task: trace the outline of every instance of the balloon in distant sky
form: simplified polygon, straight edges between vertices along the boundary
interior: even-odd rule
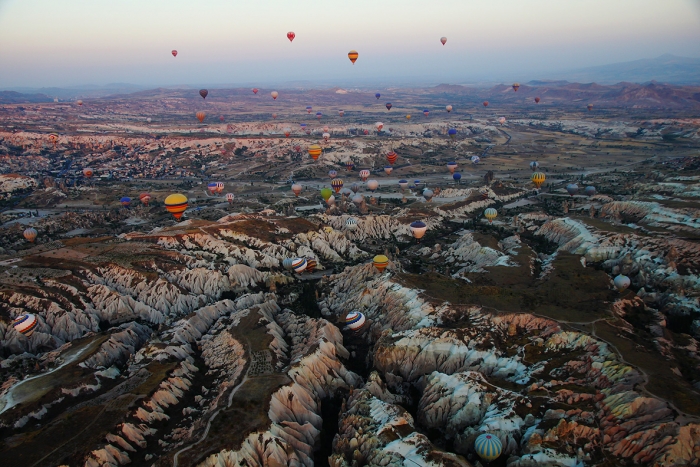
[[[202,111],[200,111],[196,113],[196,115],[197,119],[201,122],[200,123],[205,119],[206,115],[206,113]]]
[[[120,199],[120,203],[125,207],[129,207],[131,203],[131,198],[129,197],[123,197]]]
[[[471,162],[476,165],[477,164],[480,162],[480,157],[475,155],[471,157]]]
[[[484,107],[488,107],[489,103],[488,101],[484,101],[483,104]]]
[[[448,162],[447,167],[450,172],[450,173],[454,173],[458,166],[458,165],[456,162],[452,161],[453,162]]]
[[[315,144],[312,144],[308,149],[308,151],[309,155],[314,159],[312,160],[317,160],[321,154],[322,153],[322,149],[319,145]]]
[[[577,194],[579,190],[579,188],[577,184],[569,184],[566,186],[566,190],[572,198],[575,194]]]
[[[536,172],[531,175],[531,180],[537,189],[539,189],[542,185],[545,182],[546,178],[545,174],[540,172]]]
[[[446,37],[442,37],[440,40],[440,42],[443,44],[441,45],[445,45],[447,41],[447,38]]]
[[[534,99],[535,103],[539,103],[541,99],[539,98],[541,97],[535,97]]]
[[[357,183],[353,183],[351,186],[351,190],[355,193],[357,193],[359,191],[360,187]]]
[[[594,186],[587,186],[584,190],[585,195],[591,197],[589,196],[593,196],[596,194],[596,190]]]
[[[375,96],[377,100],[381,97],[381,94],[380,93],[376,93]]]
[[[452,105],[448,105],[446,106],[446,110],[449,114],[451,112],[453,108]]]
[[[147,123],[151,123],[152,122],[152,118],[150,117],[149,117],[146,119]]]
[[[588,111],[592,111],[593,107],[593,105],[592,104],[588,104],[587,107]]]
[[[174,56],[172,57],[176,57],[178,53],[178,51],[176,50],[172,50],[171,53]]]
[[[487,208],[484,212],[484,216],[488,219],[490,223],[497,217],[497,213],[496,209],[492,208]]]
[[[320,120],[322,116],[322,113],[321,112],[317,112],[316,114],[316,118]]]
[[[326,132],[325,134],[324,132],[322,136],[326,142],[330,139],[330,134]]]
[[[274,101],[275,100],[276,100],[278,96],[279,95],[277,91],[273,91],[272,90],[271,95]]]
[[[515,82],[517,83],[513,83],[512,88],[513,88],[515,92],[517,92],[520,86],[519,83]]]
[[[401,189],[406,189],[408,186],[408,181],[404,179],[400,179],[398,183]]]
[[[284,131],[285,137],[289,137],[291,133],[291,129],[289,128],[285,128]]]
[[[307,113],[310,114],[312,110],[312,106],[307,106],[306,109]]]
[[[291,31],[287,33],[287,37],[291,43],[293,41],[295,37],[295,33]]]
[[[354,165],[353,161],[349,160],[345,162],[346,170],[351,171],[353,169]]]
[[[393,151],[388,152],[386,156],[387,161],[392,165],[395,163],[398,157],[397,153],[392,150]]]
[[[83,101],[82,100],[78,100],[77,103],[80,107],[81,106],[83,105]]]
[[[434,194],[433,190],[425,189],[422,194],[425,199],[425,200],[429,202],[432,198]]]
[[[199,93],[204,99],[206,98],[208,94],[208,90],[206,89],[201,89],[199,92]]]
[[[370,180],[367,182],[367,186],[373,193],[379,186],[379,184],[377,180]]]
[[[410,121],[411,117],[410,113],[409,115],[408,113],[406,116],[406,119]]]
[[[273,119],[276,119],[278,115],[275,113],[273,113],[272,116]]]
[[[355,230],[357,227],[357,220],[351,217],[347,219],[345,225],[347,230]]]
[[[392,106],[392,105],[393,104],[389,103],[384,104],[386,105],[387,110],[391,110]]]
[[[359,55],[357,51],[353,50],[352,50],[348,53],[348,57],[353,64],[355,63]]]
[[[453,128],[451,128],[448,130],[448,134],[452,140],[456,138],[457,130]]]
[[[539,167],[539,163],[536,161],[532,161],[529,165],[530,169],[534,171]]]

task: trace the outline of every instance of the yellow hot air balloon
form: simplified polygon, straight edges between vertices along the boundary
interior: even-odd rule
[[[406,119],[410,121],[411,117],[411,116],[409,113],[407,116],[406,114]]]
[[[536,172],[531,175],[531,180],[537,189],[539,189],[542,185],[545,182],[546,178],[545,174],[540,172]]]
[[[315,144],[313,144],[308,148],[308,152],[311,157],[315,160],[317,160],[321,154],[322,153],[322,149],[319,145]]]
[[[492,208],[487,208],[484,212],[484,216],[487,218],[490,223],[497,217],[497,213],[496,209]]]
[[[175,218],[178,222],[188,207],[188,201],[187,197],[181,194],[171,194],[165,199],[164,203],[167,211],[171,213]]]
[[[388,257],[384,255],[376,255],[373,259],[373,264],[377,269],[380,273],[383,272],[388,265],[389,261]]]
[[[353,64],[355,63],[359,55],[357,51],[356,50],[352,50],[348,53],[348,57]]]

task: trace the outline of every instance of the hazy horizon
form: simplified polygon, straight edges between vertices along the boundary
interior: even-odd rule
[[[700,58],[700,1],[676,0],[661,3],[648,0],[620,0],[613,3],[601,0],[558,2],[547,0],[516,1],[452,0],[424,3],[389,0],[380,3],[358,0],[350,7],[314,0],[299,4],[275,0],[250,3],[213,0],[204,5],[178,0],[99,2],[83,0],[0,0],[0,60],[3,64],[0,88],[73,87],[125,83],[146,87],[202,85],[223,86],[269,85],[300,82],[328,86],[351,86],[459,83],[490,83],[546,79],[570,70],[657,57],[664,54]],[[353,48],[361,54],[355,66],[350,63],[346,53]],[[290,29],[297,34],[293,44],[285,36]],[[440,36],[447,36],[447,46],[440,45]],[[176,59],[169,53],[173,49],[179,50]]]

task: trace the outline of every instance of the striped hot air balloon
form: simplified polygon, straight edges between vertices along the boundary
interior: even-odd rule
[[[335,193],[339,193],[343,187],[343,180],[338,178],[336,178],[331,181],[331,185]]]
[[[223,192],[225,187],[224,183],[222,182],[216,182],[216,192],[219,194]]]
[[[368,178],[370,175],[370,171],[366,169],[364,169],[359,172],[359,175],[363,182],[365,182]]]
[[[313,273],[317,266],[317,263],[315,259],[311,258],[306,258],[306,267],[305,271],[309,273]]]
[[[389,264],[389,260],[387,256],[383,255],[376,255],[373,259],[373,264],[374,266],[380,273],[383,272],[388,265]]]
[[[196,115],[197,119],[202,123],[206,117],[206,113],[202,111],[200,111],[196,113]]]
[[[393,151],[388,152],[386,156],[386,158],[390,165],[393,165],[396,161],[398,157],[397,153],[392,150]]]
[[[230,205],[231,204],[232,204],[234,200],[235,196],[233,193],[227,193],[226,195],[226,199]]]
[[[498,458],[502,452],[502,444],[499,438],[491,434],[485,433],[476,438],[474,446],[476,452],[484,461],[490,462]]]
[[[318,144],[314,144],[310,146],[309,145],[308,152],[310,156],[311,156],[313,160],[318,160],[318,159],[322,152],[322,148]]]
[[[361,331],[364,327],[366,323],[366,317],[360,312],[355,311],[348,313],[345,319],[346,326],[352,331],[357,333]]]
[[[353,183],[350,188],[353,191],[351,192],[357,193],[359,191],[360,187],[357,183]]]
[[[38,233],[36,229],[30,227],[26,229],[25,229],[23,233],[24,238],[28,241],[32,243],[36,240]]]
[[[537,189],[539,189],[542,185],[545,182],[546,178],[545,174],[541,172],[536,172],[531,175],[531,180]]]
[[[188,201],[187,197],[181,194],[171,194],[166,198],[164,202],[166,210],[172,214],[175,219],[179,221],[184,213],[188,207]]]
[[[348,53],[348,57],[353,64],[355,63],[359,55],[357,51],[356,50],[352,50]]]
[[[357,227],[357,220],[351,217],[346,220],[345,225],[347,230],[355,230]]]
[[[489,222],[490,224],[497,217],[497,213],[496,209],[492,208],[488,208],[484,211],[484,215]]]
[[[131,198],[129,197],[122,197],[120,200],[121,205],[125,207],[129,207],[131,203]]]
[[[152,198],[150,194],[148,193],[142,193],[139,195],[139,199],[144,206],[148,206],[151,199]]]
[[[13,328],[18,332],[22,334],[27,337],[31,337],[35,330],[38,324],[38,319],[34,314],[28,313],[18,317],[13,320]]]
[[[306,268],[307,267],[307,263],[306,258],[295,258],[292,263],[292,268],[297,274],[301,274]]]

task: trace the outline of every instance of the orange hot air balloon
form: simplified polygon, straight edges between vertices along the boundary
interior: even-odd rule
[[[397,152],[396,154],[393,150],[389,152],[388,152],[386,156],[386,158],[390,165],[393,165],[396,161],[398,157]]]
[[[520,86],[519,83],[515,82],[517,83],[513,83],[512,88],[513,88],[515,92],[517,92]]]
[[[89,168],[84,168],[83,171],[83,175],[88,178],[91,178],[93,175],[93,170]]]
[[[59,139],[59,135],[56,133],[50,133],[48,137],[51,142],[53,143],[54,147],[55,148]]]
[[[178,53],[178,51],[176,50],[172,50],[171,53],[174,56],[172,57],[176,57]]]
[[[287,33],[287,37],[291,43],[293,41],[295,37],[295,33],[291,31]]]
[[[446,37],[442,37],[440,40],[440,41],[444,47],[445,43],[446,45],[447,39]]]
[[[348,53],[348,57],[353,64],[355,63],[359,55],[357,51],[353,50],[352,50]]]
[[[534,99],[535,103],[539,103],[541,99],[539,98],[541,97],[535,97]]]
[[[484,101],[483,104],[484,107],[488,107],[489,103],[488,101]]]
[[[315,144],[312,144],[308,149],[308,151],[309,155],[314,159],[312,160],[317,160],[321,154],[322,153],[322,149],[319,145]]]
[[[206,113],[202,111],[200,111],[196,113],[196,115],[197,119],[201,122],[200,123],[205,119],[206,115]]]
[[[151,195],[148,193],[141,193],[139,196],[139,198],[143,205],[148,206],[151,199]]]
[[[175,219],[179,221],[186,210],[188,206],[188,201],[187,197],[181,194],[171,194],[166,198],[164,203],[167,211],[171,213],[175,218]]]
[[[272,90],[271,95],[274,101],[275,100],[276,100],[279,94],[277,91],[273,91]]]
[[[206,89],[201,89],[199,92],[200,96],[205,99],[206,98],[208,94],[208,90]]]

